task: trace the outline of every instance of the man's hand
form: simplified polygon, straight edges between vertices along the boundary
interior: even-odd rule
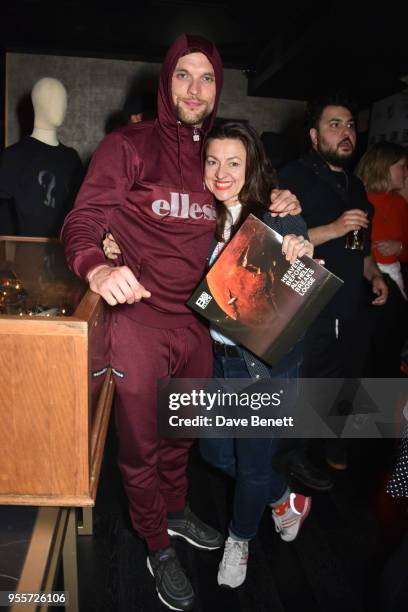
[[[87,278],[91,290],[96,293],[102,296],[108,304],[112,306],[125,303],[132,304],[139,301],[143,298],[149,298],[152,294],[147,290],[138,282],[133,273],[127,266],[113,267],[106,265],[102,265],[95,268],[89,272]]]
[[[332,233],[332,239],[338,238],[345,235],[350,231],[357,230],[361,228],[367,228],[369,224],[367,213],[360,209],[352,209],[346,211],[332,223],[330,224]]]
[[[107,233],[104,238],[102,245],[105,256],[109,259],[115,260],[121,253],[120,249],[113,236],[111,233]]]
[[[277,216],[284,217],[288,215],[297,215],[301,213],[301,207],[298,198],[292,193],[288,190],[284,190],[274,189],[271,193],[271,203],[269,207],[269,211],[272,216],[275,217]]]
[[[372,286],[372,290],[378,297],[372,301],[372,305],[383,305],[386,303],[388,296],[388,288],[382,276],[374,276],[371,281]]]
[[[298,257],[302,257],[304,255],[309,255],[311,258],[313,255],[314,248],[312,244],[301,236],[291,235],[293,234],[289,234],[284,236],[282,246],[282,252],[285,256],[286,260],[293,264]]]
[[[373,242],[374,249],[375,248],[384,256],[397,256],[401,254],[403,250],[403,245],[402,241],[398,240],[384,240],[380,241]]]

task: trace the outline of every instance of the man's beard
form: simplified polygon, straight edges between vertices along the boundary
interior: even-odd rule
[[[185,109],[179,104],[177,106],[177,117],[183,124],[192,126],[197,125],[201,125],[205,119],[209,114],[207,105],[203,106],[203,108],[199,110],[195,111],[189,111]]]
[[[326,162],[331,165],[335,167],[347,168],[351,163],[354,156],[355,150],[352,144],[352,152],[348,153],[341,154],[337,149],[331,149],[323,147],[318,141],[317,146],[317,151]]]

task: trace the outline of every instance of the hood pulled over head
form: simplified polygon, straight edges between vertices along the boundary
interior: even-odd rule
[[[178,60],[190,50],[193,52],[200,52],[205,55],[212,65],[215,73],[216,93],[216,97],[213,111],[204,121],[202,128],[205,133],[210,130],[215,120],[218,104],[223,82],[223,70],[222,61],[218,51],[214,45],[209,41],[199,36],[183,34],[174,41],[174,43],[170,46],[163,62],[160,79],[158,95],[158,116],[160,124],[164,128],[174,125],[177,121],[176,111],[172,99],[172,77]]]

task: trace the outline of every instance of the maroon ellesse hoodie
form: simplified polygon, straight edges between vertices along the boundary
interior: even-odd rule
[[[202,171],[202,147],[204,135],[212,126],[215,116],[223,79],[222,63],[218,52],[211,43],[199,37],[182,35],[171,46],[163,63],[158,94],[158,119],[129,126],[107,136],[96,150],[73,209],[66,218],[61,234],[69,264],[76,274],[84,278],[92,268],[106,262],[101,246],[104,234],[108,231],[112,232],[121,249],[124,264],[132,270],[136,277],[151,293],[151,297],[136,304],[114,306],[128,317],[153,327],[176,327],[189,325],[195,318],[185,304],[204,272],[210,243],[215,230],[215,210],[212,196],[204,189]],[[200,51],[206,55],[214,68],[217,94],[213,113],[205,119],[202,130],[184,125],[177,120],[171,96],[171,79],[177,60],[189,50]]]

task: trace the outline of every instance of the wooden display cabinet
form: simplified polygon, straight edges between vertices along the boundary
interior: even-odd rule
[[[101,298],[92,292],[68,270],[60,243],[54,240],[31,238],[0,237],[0,503],[57,506],[90,506],[94,504],[112,401],[113,387],[107,349],[108,336],[107,311]]]

